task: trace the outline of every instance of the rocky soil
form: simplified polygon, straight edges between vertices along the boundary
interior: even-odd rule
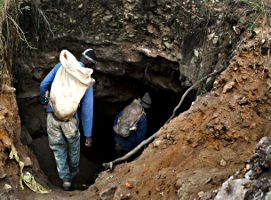
[[[159,130],[158,137],[143,153],[138,159],[132,162],[116,166],[113,172],[103,172],[89,190],[93,198],[111,199],[122,199],[128,195],[135,199],[211,199],[215,197],[222,183],[240,169],[243,175],[238,174],[235,178],[245,178],[245,172],[250,171],[246,175],[247,184],[253,185],[251,179],[264,178],[265,182],[269,182],[268,174],[269,168],[268,160],[269,144],[265,144],[266,151],[258,146],[257,155],[253,153],[259,140],[265,136],[269,137],[271,132],[270,99],[271,78],[270,69],[270,59],[268,55],[269,43],[262,43],[263,39],[270,38],[269,28],[263,30],[255,29],[257,36],[252,39],[248,35],[244,35],[237,54],[231,61],[230,65],[218,78],[214,83],[214,87],[210,93],[198,97],[189,110],[181,114]],[[260,194],[247,194],[247,199],[254,195],[264,198],[269,189],[269,185],[264,185],[262,179],[253,189],[264,187]],[[260,59],[256,61],[257,50],[261,45],[263,50]],[[125,184],[128,180],[134,188],[127,189]],[[226,199],[227,192],[223,196],[216,199]],[[262,174],[263,170],[268,171]],[[252,157],[251,161],[247,161]]]

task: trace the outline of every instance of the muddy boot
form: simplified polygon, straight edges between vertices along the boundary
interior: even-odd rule
[[[64,190],[66,191],[70,191],[71,189],[71,181],[67,179],[63,179],[63,185],[62,185]]]

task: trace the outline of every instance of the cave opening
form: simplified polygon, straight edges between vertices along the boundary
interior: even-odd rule
[[[113,74],[109,74],[97,72],[94,75],[96,82],[94,86],[94,112],[92,136],[93,142],[90,148],[85,147],[85,137],[82,130],[82,126],[80,123],[81,143],[81,152],[79,168],[80,172],[73,181],[73,189],[85,190],[90,185],[94,183],[95,179],[102,170],[102,163],[111,161],[117,158],[115,151],[115,144],[113,130],[113,123],[114,119],[119,112],[136,98],[141,98],[148,91],[153,102],[151,108],[147,114],[148,123],[147,128],[146,138],[148,138],[160,129],[171,116],[175,107],[177,106],[186,88],[177,92],[172,90],[163,88],[156,85],[147,80],[140,80],[131,76],[136,73],[130,67],[130,76],[117,76]],[[58,178],[57,168],[52,150],[49,147],[48,139],[46,129],[46,114],[40,102],[40,96],[30,99],[21,98],[19,94],[17,98],[19,108],[19,112],[22,122],[22,126],[28,130],[33,140],[29,146],[33,151],[37,158],[40,166],[45,175],[47,176],[50,183],[59,188],[62,188],[62,181]],[[159,58],[155,60],[147,59],[147,66],[155,66],[155,69],[149,69],[149,72],[154,71],[152,74],[157,77],[161,77],[161,74],[166,73],[166,76],[170,74],[169,80],[175,79],[174,81],[179,78],[180,74],[178,70],[171,70],[167,68],[160,67],[163,71],[159,72],[159,65],[172,65],[172,62],[168,62],[164,59]],[[176,116],[188,109],[195,98],[196,91],[191,91],[175,114]],[[136,159],[142,152],[144,148],[129,160]],[[173,63],[175,69],[178,69],[177,63]],[[40,125],[39,129],[35,128]],[[44,74],[48,73],[48,69]]]
[[[102,163],[111,161],[117,158],[114,148],[115,144],[113,130],[112,132],[114,118],[118,113],[121,110],[127,105],[132,102],[132,99],[122,102],[116,102],[112,103],[98,99],[94,99],[95,103],[94,110],[94,115],[93,130],[92,134],[93,142],[90,148],[85,147],[85,138],[82,131],[82,126],[80,126],[81,138],[81,144],[80,173],[73,181],[74,187],[75,189],[84,190],[90,185],[94,183],[95,179],[102,170]],[[151,110],[147,115],[148,123],[147,138],[159,130],[159,128],[163,126],[167,120],[172,114],[173,110],[177,105],[182,95],[177,95],[169,91],[161,91],[148,89],[153,100],[153,104]],[[31,143],[30,147],[34,152],[40,164],[40,166],[43,171],[48,177],[49,181],[54,185],[61,188],[62,182],[58,177],[56,164],[53,155],[52,151],[49,147],[47,134],[45,131],[42,136],[37,138]],[[188,109],[192,103],[188,100],[183,103],[180,109],[177,110],[176,115]],[[140,155],[144,149],[142,149],[131,159],[134,159]]]

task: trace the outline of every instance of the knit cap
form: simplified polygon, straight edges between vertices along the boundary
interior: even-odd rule
[[[151,107],[152,101],[150,97],[148,92],[146,92],[141,101],[142,106],[146,109],[149,109]]]

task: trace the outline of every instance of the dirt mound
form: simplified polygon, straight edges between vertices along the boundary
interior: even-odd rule
[[[214,83],[214,87],[212,91],[204,96],[199,96],[190,109],[174,119],[158,131],[158,137],[143,153],[137,160],[116,166],[113,172],[106,171],[100,174],[95,184],[90,187],[88,191],[92,199],[123,199],[127,198],[138,199],[192,199],[196,198],[207,199],[214,198],[220,185],[238,170],[244,167],[244,162],[251,157],[258,141],[265,136],[270,136],[271,131],[270,114],[271,98],[270,89],[271,85],[270,62],[268,55],[269,43],[265,42],[270,36],[267,29],[263,30],[259,28],[254,30],[257,35],[253,38],[245,34],[239,47],[237,55],[233,58],[229,67],[218,78]],[[127,180],[133,187],[129,189],[125,188]],[[208,197],[204,196],[204,191],[213,191]]]

